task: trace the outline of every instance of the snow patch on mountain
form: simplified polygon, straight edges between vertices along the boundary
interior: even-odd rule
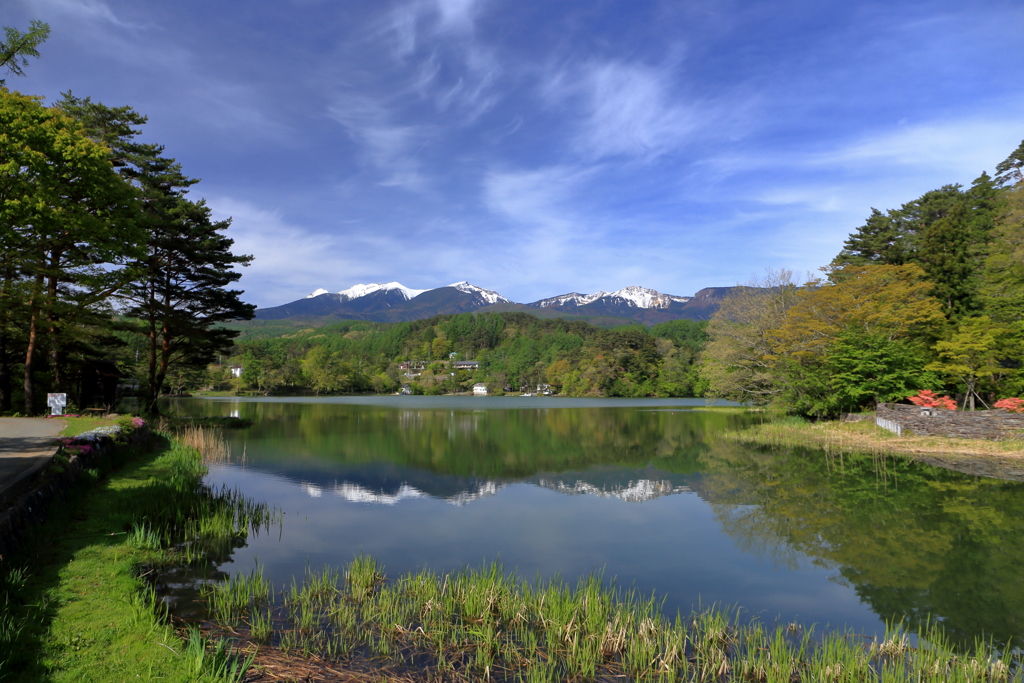
[[[327,289],[319,288],[314,291],[305,297],[306,299],[314,298],[321,295],[329,293]]]
[[[425,289],[411,289],[397,282],[384,283],[358,284],[337,293],[342,296],[344,301],[353,300],[380,291],[392,291],[396,290],[402,292],[406,300],[411,299],[429,290]]]
[[[490,304],[501,303],[511,303],[510,301],[496,292],[478,287],[465,281],[460,281],[447,286],[457,289],[462,292],[472,294],[477,294]]]
[[[672,302],[686,303],[691,297],[683,297],[664,294],[655,290],[636,286],[629,286],[611,293],[606,296],[611,297],[617,297],[623,299],[633,306],[644,308],[663,308],[668,306]]]
[[[598,291],[592,294],[582,294],[575,292],[546,299],[531,304],[544,308],[554,306],[582,306],[593,303],[601,299],[610,299],[617,298],[623,300],[627,305],[640,308],[667,308],[672,302],[685,303],[692,298],[665,294],[654,290],[637,286],[629,286],[613,292]]]
[[[536,302],[540,307],[561,306],[569,305],[582,306],[593,302],[603,297],[608,295],[608,292],[600,291],[593,294],[587,295],[575,292],[546,299]]]

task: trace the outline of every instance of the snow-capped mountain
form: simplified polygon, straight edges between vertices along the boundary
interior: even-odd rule
[[[332,292],[324,288],[318,288],[302,299],[281,306],[258,309],[257,319],[305,319],[368,320],[382,322],[407,321],[480,310],[529,312],[545,309],[542,317],[579,317],[608,320],[607,324],[620,324],[624,320],[634,320],[649,325],[664,321],[685,318],[700,320],[709,318],[720,302],[733,288],[703,288],[693,297],[673,295],[638,286],[630,286],[610,292],[601,290],[590,294],[572,292],[526,304],[515,303],[495,291],[462,281],[431,289],[413,289],[398,282],[357,284],[340,291]]]
[[[503,303],[512,303],[510,300],[491,290],[484,289],[471,284],[465,281],[461,281],[447,286],[454,288],[464,293],[475,294],[484,299],[488,304]]]
[[[396,282],[384,283],[358,284],[349,288],[335,293],[342,301],[348,301],[366,296],[373,293],[382,291],[387,292],[396,291],[401,293],[406,300],[411,299],[420,294],[429,290],[423,289],[419,290],[406,287],[400,283]],[[311,299],[322,295],[332,293],[323,288],[318,288],[304,298]]]
[[[592,294],[582,294],[574,292],[538,301],[528,305],[541,308],[573,306],[577,307],[589,305],[603,300],[612,305],[623,305],[646,309],[653,308],[661,309],[670,307],[672,303],[685,304],[691,297],[680,296],[665,294],[652,289],[635,286],[629,286],[613,292],[598,291]]]
[[[358,284],[337,293],[347,301],[363,297],[380,291],[389,292],[398,292],[402,294],[407,301],[427,291],[427,289],[411,289],[397,282],[392,282],[388,283]]]
[[[465,281],[460,281],[447,286],[431,289],[412,289],[398,282],[357,284],[335,293],[319,287],[304,298],[282,306],[260,309],[256,318],[265,319],[313,318],[359,319],[389,322],[427,318],[440,314],[471,312],[483,307],[498,304],[512,304],[509,300],[495,291],[482,288]]]

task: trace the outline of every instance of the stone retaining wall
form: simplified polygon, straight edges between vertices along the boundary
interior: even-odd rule
[[[117,444],[111,435],[92,440],[93,450],[85,455],[71,454],[68,464],[59,464],[57,460],[42,471],[30,485],[28,491],[12,502],[8,508],[0,510],[0,568],[24,548],[30,527],[45,520],[48,511],[56,503],[63,500],[88,469],[97,467],[114,455],[115,449],[133,446],[148,440],[151,436],[147,427],[142,427],[131,434],[126,444]]]
[[[897,424],[905,431],[909,430],[918,435],[997,440],[1024,435],[1024,414],[1010,412],[1000,409],[973,411],[957,411],[942,409],[931,409],[929,414],[922,414],[922,409],[914,405],[883,403],[876,407],[876,418]]]

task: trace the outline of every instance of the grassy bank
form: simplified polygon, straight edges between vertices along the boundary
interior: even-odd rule
[[[104,466],[108,471],[91,470],[76,490],[51,511],[47,522],[34,529],[29,546],[20,558],[4,558],[0,567],[0,681],[123,681],[127,680],[228,681],[241,662],[224,649],[208,645],[196,632],[183,639],[168,624],[151,589],[145,584],[146,567],[201,560],[243,539],[254,509],[236,505],[230,494],[208,492],[200,487],[204,470],[198,450],[157,436],[146,446],[120,447]]]
[[[832,421],[812,423],[790,418],[778,418],[741,430],[725,432],[722,437],[740,442],[773,447],[801,447],[822,448],[828,455],[851,454],[865,454],[877,456],[900,456],[971,474],[1024,481],[1024,439],[996,441],[908,435],[899,436],[875,425],[873,421],[845,422]]]

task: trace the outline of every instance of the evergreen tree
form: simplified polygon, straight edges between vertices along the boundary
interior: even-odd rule
[[[1024,142],[1023,140],[1016,150],[1006,159],[996,166],[995,184],[1000,187],[1005,187],[1017,185],[1024,183]]]
[[[224,322],[254,317],[255,307],[240,300],[241,291],[224,289],[242,276],[232,269],[236,265],[247,266],[253,257],[231,254],[232,240],[221,233],[230,226],[230,220],[214,221],[204,201],[193,202],[185,197],[188,188],[198,181],[185,176],[175,160],[153,155],[148,158],[137,158],[139,182],[145,206],[144,224],[148,233],[145,256],[136,263],[134,281],[118,294],[128,305],[125,315],[141,322],[139,330],[147,339],[148,353],[146,379],[141,409],[148,414],[158,414],[157,401],[171,365],[177,359],[196,364],[211,363],[218,352],[229,346],[239,332],[219,327]]]
[[[49,25],[42,21],[32,20],[27,33],[23,33],[12,27],[4,27],[5,38],[0,44],[0,67],[6,68],[9,73],[18,76],[24,76],[24,69],[28,64],[27,57],[38,57],[39,53],[36,48],[49,37],[50,29]],[[5,80],[0,80],[0,86],[5,86]]]
[[[840,254],[833,260],[832,265],[839,268],[849,265],[855,266],[876,264],[885,265],[903,265],[906,261],[908,249],[905,237],[899,234],[891,216],[885,214],[873,207],[871,213],[864,225],[848,237]]]
[[[960,203],[947,215],[928,226],[922,238],[918,259],[932,284],[934,296],[943,303],[948,318],[958,319],[977,309],[976,294],[977,281],[976,274],[977,265],[974,258],[976,245],[969,214],[965,205]]]

